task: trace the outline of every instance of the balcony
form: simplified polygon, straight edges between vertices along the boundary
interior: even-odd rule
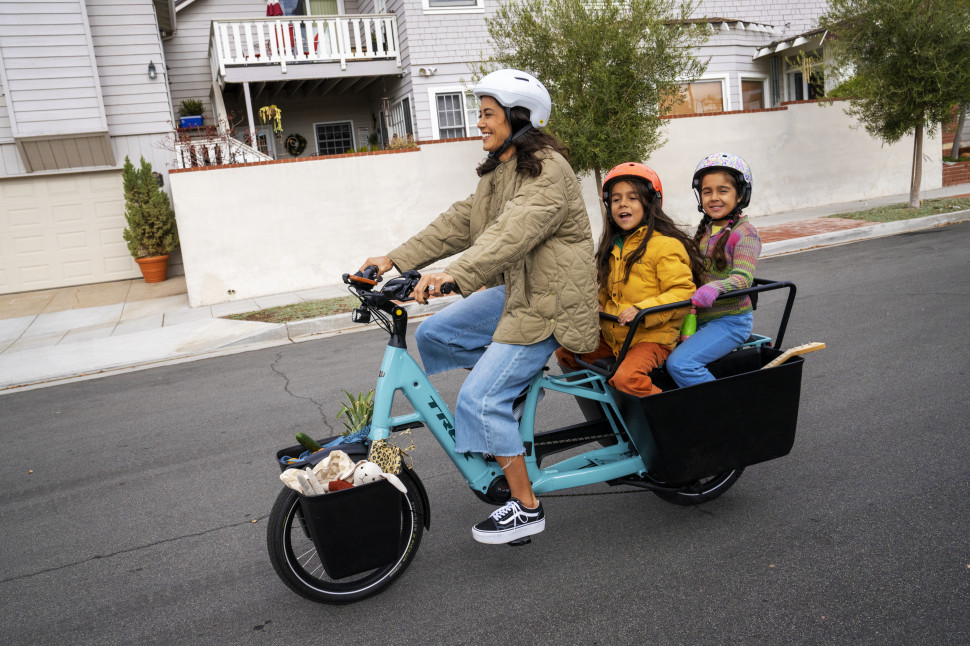
[[[400,73],[401,64],[397,20],[394,14],[370,14],[366,15],[297,16],[213,21],[210,37],[210,56],[214,76],[221,84],[389,75]]]

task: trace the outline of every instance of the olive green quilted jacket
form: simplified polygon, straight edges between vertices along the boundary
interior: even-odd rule
[[[388,254],[399,271],[421,268],[462,251],[462,256],[446,267],[463,295],[485,288],[505,284],[505,309],[492,339],[502,343],[524,345],[539,342],[553,335],[562,346],[575,353],[592,352],[599,344],[597,289],[591,231],[578,180],[566,159],[554,151],[546,150],[537,154],[542,160],[542,172],[535,178],[516,172],[516,156],[481,178],[474,194],[454,204],[419,233]]]

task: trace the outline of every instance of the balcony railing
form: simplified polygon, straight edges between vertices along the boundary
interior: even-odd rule
[[[185,168],[215,166],[273,160],[273,158],[231,137],[226,135],[207,138],[198,138],[177,142],[175,148],[177,168]]]
[[[225,77],[227,67],[278,64],[284,74],[288,63],[316,62],[321,63],[339,62],[342,70],[347,70],[347,61],[394,60],[400,68],[400,50],[396,17],[392,14],[371,14],[367,15],[321,16],[297,16],[282,18],[261,18],[213,21],[211,42],[214,58],[218,65],[219,75]]]

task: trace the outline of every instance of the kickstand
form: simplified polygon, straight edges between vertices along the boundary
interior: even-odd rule
[[[532,542],[530,536],[527,536],[511,541],[507,543],[510,547],[517,547],[529,544]]]

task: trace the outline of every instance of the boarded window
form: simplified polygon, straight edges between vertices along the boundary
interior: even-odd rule
[[[719,112],[724,110],[722,82],[718,80],[700,81],[680,85],[681,94],[679,100],[675,103],[671,115]]]
[[[765,108],[764,93],[764,83],[759,80],[748,80],[742,79],[741,83],[742,97],[742,109],[749,110],[761,109]]]

